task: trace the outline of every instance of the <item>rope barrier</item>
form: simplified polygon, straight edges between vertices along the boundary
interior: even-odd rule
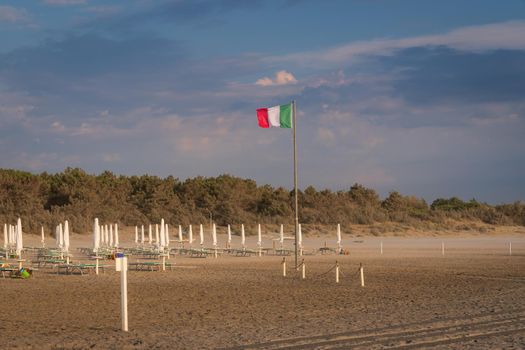
[[[327,271],[320,273],[312,275],[311,274],[312,278],[318,278],[323,277],[327,275],[336,269],[336,283],[339,283],[339,276],[348,277],[348,278],[356,276],[361,274],[361,286],[364,287],[364,281],[362,272],[363,266],[361,263],[355,272],[348,275],[346,275],[342,270],[337,260],[334,265],[330,267]],[[300,269],[305,267],[305,263],[303,258],[300,264],[296,265],[292,271],[298,274],[301,273],[304,280],[305,278],[305,273]],[[286,276],[286,260],[283,256],[283,260],[281,261],[281,265],[283,265],[283,276]]]

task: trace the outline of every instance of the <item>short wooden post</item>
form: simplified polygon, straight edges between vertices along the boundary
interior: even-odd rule
[[[336,262],[336,283],[339,283],[339,265],[337,261]]]
[[[282,264],[283,277],[286,277],[286,261],[285,257],[283,257]]]
[[[365,286],[364,281],[364,270],[361,262],[360,267],[360,273],[361,287],[364,287]]]
[[[445,246],[443,240],[441,245],[442,247],[442,256],[446,255],[445,254]]]
[[[306,277],[306,273],[304,259],[302,261],[302,279],[305,279]]]
[[[128,331],[128,321],[127,298],[127,256],[122,258],[121,275],[121,308],[122,326],[122,330],[126,332]]]

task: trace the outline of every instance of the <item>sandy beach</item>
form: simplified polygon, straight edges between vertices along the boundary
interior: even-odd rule
[[[177,266],[166,272],[129,271],[129,333],[120,331],[120,280],[112,261],[103,261],[109,267],[103,275],[58,275],[50,269],[39,269],[31,279],[0,279],[2,310],[0,314],[1,349],[204,349],[208,348],[267,349],[342,349],[351,348],[374,349],[393,348],[397,349],[424,348],[447,349],[521,349],[525,348],[525,237],[496,237],[442,238],[345,237],[343,243],[351,255],[305,255],[306,279],[302,280],[299,272],[292,268],[293,256],[288,257],[287,277],[282,276],[281,256],[271,256],[190,258],[175,256],[169,260]],[[324,245],[334,246],[333,237],[305,238],[307,253]],[[71,240],[74,247],[90,247],[90,236],[74,235]],[[358,272],[359,264],[364,265],[365,287],[361,287]],[[335,284],[335,261],[341,265],[340,284]],[[28,236],[26,245],[38,246],[37,236]],[[131,235],[123,236],[122,241],[132,242]],[[511,240],[513,245],[511,257],[507,246]],[[249,236],[248,243],[255,247],[254,238]],[[82,254],[75,252],[75,259],[83,259]],[[265,246],[271,246],[271,241],[265,237]],[[442,241],[445,245],[444,257],[441,248]],[[383,241],[383,255],[379,252]]]

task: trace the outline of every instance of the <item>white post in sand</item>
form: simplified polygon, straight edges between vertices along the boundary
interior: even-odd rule
[[[339,265],[337,261],[336,262],[336,283],[339,283]]]
[[[70,262],[69,250],[70,240],[69,225],[68,220],[65,220],[64,227],[64,234],[63,238],[64,244],[64,248],[63,248],[66,255],[66,264],[69,264]]]
[[[380,254],[383,255],[383,243],[381,240],[380,245]]]
[[[302,279],[305,279],[306,277],[306,273],[304,259],[302,261]]]
[[[244,224],[241,224],[241,244],[243,249],[245,249],[245,235]]]
[[[228,237],[227,242],[227,246],[226,246],[229,250],[231,247],[231,238],[232,240],[231,233],[231,229],[230,224],[228,224],[227,229]]]
[[[445,246],[443,240],[441,245],[442,251],[442,256],[446,255],[445,254]]]
[[[128,268],[127,257],[123,256],[117,258],[116,265],[116,270],[121,272],[121,311],[122,331],[128,331],[128,321],[127,298],[127,270]]]
[[[165,225],[165,244],[167,256],[168,259],[170,259],[170,251],[169,242],[170,244],[169,227],[167,223]]]
[[[509,256],[512,256],[512,242],[509,242]]]
[[[287,258],[283,257],[282,264],[283,277],[286,277],[286,259]]]
[[[360,275],[361,287],[364,287],[365,286],[364,281],[364,270],[362,264],[360,264]]]
[[[262,225],[258,224],[258,240],[257,244],[259,248],[259,252],[258,253],[259,257],[262,256],[262,237],[261,226]]]

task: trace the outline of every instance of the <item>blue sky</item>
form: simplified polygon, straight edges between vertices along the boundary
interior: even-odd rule
[[[53,172],[72,166],[96,173],[106,169],[123,174],[173,175],[181,179],[198,175],[211,176],[227,173],[278,186],[292,187],[292,151],[290,130],[258,129],[254,109],[298,100],[299,181],[302,188],[308,185],[336,190],[345,189],[357,182],[378,190],[383,197],[394,190],[428,199],[455,195],[495,203],[525,200],[525,0],[490,1],[364,0],[328,1],[288,0],[266,1],[204,0],[149,1],[53,0],[29,1],[0,1],[0,167]]]

